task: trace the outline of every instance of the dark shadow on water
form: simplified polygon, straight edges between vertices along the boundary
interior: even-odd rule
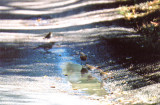
[[[0,43],[0,75],[10,75],[10,76],[14,75],[29,76],[34,77],[48,75],[46,76],[51,76],[55,75],[57,76],[61,75],[60,71],[57,66],[54,66],[53,62],[56,62],[55,59],[53,59],[51,58],[49,52],[48,54],[45,50],[43,51],[38,51],[44,49],[38,49],[28,48],[26,43],[20,43],[16,42],[18,43]],[[56,57],[53,53],[52,56],[53,58]]]
[[[23,49],[24,46],[22,45],[25,43],[0,43],[0,56],[1,60],[0,58],[1,63],[0,64],[1,66],[5,66],[6,65],[2,63],[6,63],[5,62],[7,63],[9,62],[13,62],[13,60],[17,61],[15,60],[21,58],[25,60],[25,58],[28,58],[29,56],[33,56],[33,51],[32,51],[29,49]],[[20,62],[19,63],[24,63],[22,62],[24,61]],[[16,63],[18,64],[18,62]],[[30,63],[32,63],[31,61]]]

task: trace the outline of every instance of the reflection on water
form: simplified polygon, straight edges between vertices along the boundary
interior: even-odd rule
[[[63,74],[67,76],[69,81],[72,83],[72,88],[74,89],[78,89],[84,91],[88,94],[90,95],[94,95],[101,96],[106,95],[106,91],[105,90],[102,86],[101,82],[97,79],[93,77],[88,73],[84,74],[81,74],[82,65],[81,67],[81,65],[68,62],[61,66],[63,71]]]

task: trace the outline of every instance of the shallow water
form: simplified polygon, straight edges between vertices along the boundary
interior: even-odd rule
[[[87,96],[85,92],[79,90],[74,90],[71,82],[72,80],[76,81],[73,78],[68,81],[64,75],[62,74],[62,70],[61,65],[71,59],[69,57],[63,48],[58,48],[50,50],[49,52],[42,49],[38,49],[36,50],[25,47],[24,46],[22,50],[19,45],[13,46],[12,45],[8,46],[2,45],[0,48],[6,50],[1,50],[1,54],[0,65],[1,63],[0,72],[0,76],[1,74],[0,81],[0,88],[1,86],[0,93],[0,104],[6,105],[10,105],[14,104],[19,105],[45,105],[69,105],[82,104],[86,105],[90,103],[90,104],[94,102],[95,101],[88,100],[88,101],[84,98],[80,98],[80,96],[84,96],[85,95]],[[9,56],[7,52],[15,52],[10,55]],[[72,77],[78,78],[77,74]],[[72,63],[76,66],[76,69],[78,64],[76,64]],[[78,94],[78,97],[73,95]],[[16,53],[17,50],[20,53]],[[60,101],[64,99],[66,100],[62,101]],[[96,102],[93,104],[97,104],[97,102]]]
[[[100,81],[95,77],[91,77],[93,76],[89,73],[84,73],[84,74],[80,71],[82,70],[82,66],[78,64],[70,63],[65,63],[62,67],[63,74],[67,76],[67,79],[71,82],[72,86],[73,89],[76,90],[81,90],[83,93],[83,91],[89,95],[102,96],[107,95],[106,91],[105,90],[102,85],[101,81]]]

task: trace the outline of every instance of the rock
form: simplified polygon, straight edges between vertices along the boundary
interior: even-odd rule
[[[83,74],[88,73],[88,69],[86,68],[82,68],[81,70],[81,74]]]

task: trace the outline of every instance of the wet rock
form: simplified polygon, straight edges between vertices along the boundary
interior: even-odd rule
[[[98,67],[87,64],[86,65],[90,70],[94,70],[98,68]]]
[[[88,69],[86,68],[82,68],[81,70],[81,74],[83,74],[88,73]]]

